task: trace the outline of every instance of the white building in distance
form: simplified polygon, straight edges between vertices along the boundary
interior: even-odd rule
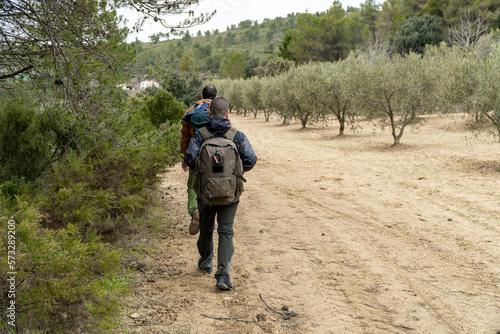
[[[158,82],[151,80],[145,80],[147,81],[142,81],[140,84],[140,90],[147,89],[145,88],[156,86],[157,88],[161,88],[158,86],[160,86]]]

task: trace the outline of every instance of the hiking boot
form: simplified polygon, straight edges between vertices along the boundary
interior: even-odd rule
[[[206,267],[204,268],[200,268],[201,271],[206,274],[211,274],[212,272],[212,267]]]
[[[192,235],[196,235],[199,231],[199,210],[197,209],[195,209],[192,214],[192,218],[191,222],[189,226],[189,234]]]
[[[223,275],[219,275],[216,277],[217,279],[216,287],[219,289],[224,290],[229,290],[233,288],[233,284],[230,281],[229,275],[225,274],[221,274]]]

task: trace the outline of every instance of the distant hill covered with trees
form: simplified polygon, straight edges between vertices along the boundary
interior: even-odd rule
[[[132,71],[135,74],[148,73],[164,81],[169,77],[164,71],[187,74],[201,74],[205,77],[216,76],[220,78],[248,78],[255,75],[262,76],[268,74],[268,62],[278,57],[298,63],[313,61],[335,61],[346,58],[352,50],[379,47],[389,48],[392,53],[402,54],[412,52],[422,53],[426,44],[436,45],[443,41],[465,48],[469,47],[483,35],[500,27],[500,3],[488,0],[387,0],[380,4],[373,0],[367,0],[358,7],[349,7],[345,11],[339,1],[334,1],[331,7],[322,12],[310,13],[291,13],[285,18],[264,19],[261,23],[249,19],[227,27],[226,31],[197,31],[189,30],[155,34],[150,36],[150,42],[144,43],[137,40],[133,43],[137,51],[137,62]]]

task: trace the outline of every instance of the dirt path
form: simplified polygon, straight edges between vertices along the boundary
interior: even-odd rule
[[[127,303],[123,323],[132,333],[459,333],[496,333],[500,328],[500,145],[490,138],[467,135],[463,128],[464,119],[460,117],[430,117],[418,132],[407,131],[399,148],[387,148],[392,141],[387,131],[373,130],[371,126],[341,139],[335,137],[337,127],[300,131],[298,125],[281,126],[279,122],[233,116],[235,126],[247,134],[259,158],[257,166],[247,175],[248,181],[235,221],[235,252],[231,276],[236,288],[231,292],[216,291],[214,277],[202,274],[197,268],[196,238],[187,234],[186,185],[187,175],[176,165],[166,176],[162,186],[173,227],[169,232],[151,241],[158,251],[147,258],[147,274],[138,274],[141,284]],[[282,306],[293,308],[299,315],[286,320]],[[265,317],[258,324],[255,319],[258,313]]]

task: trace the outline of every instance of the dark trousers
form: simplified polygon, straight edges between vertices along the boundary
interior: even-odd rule
[[[197,245],[200,256],[198,263],[200,269],[210,268],[214,267],[212,261],[214,256],[213,247],[213,236],[215,217],[217,217],[217,229],[219,240],[217,255],[217,271],[215,275],[229,274],[231,261],[234,253],[233,240],[234,231],[233,225],[238,203],[233,203],[229,205],[221,206],[210,206],[198,202],[198,208],[200,216],[199,227],[200,225],[200,233]]]

